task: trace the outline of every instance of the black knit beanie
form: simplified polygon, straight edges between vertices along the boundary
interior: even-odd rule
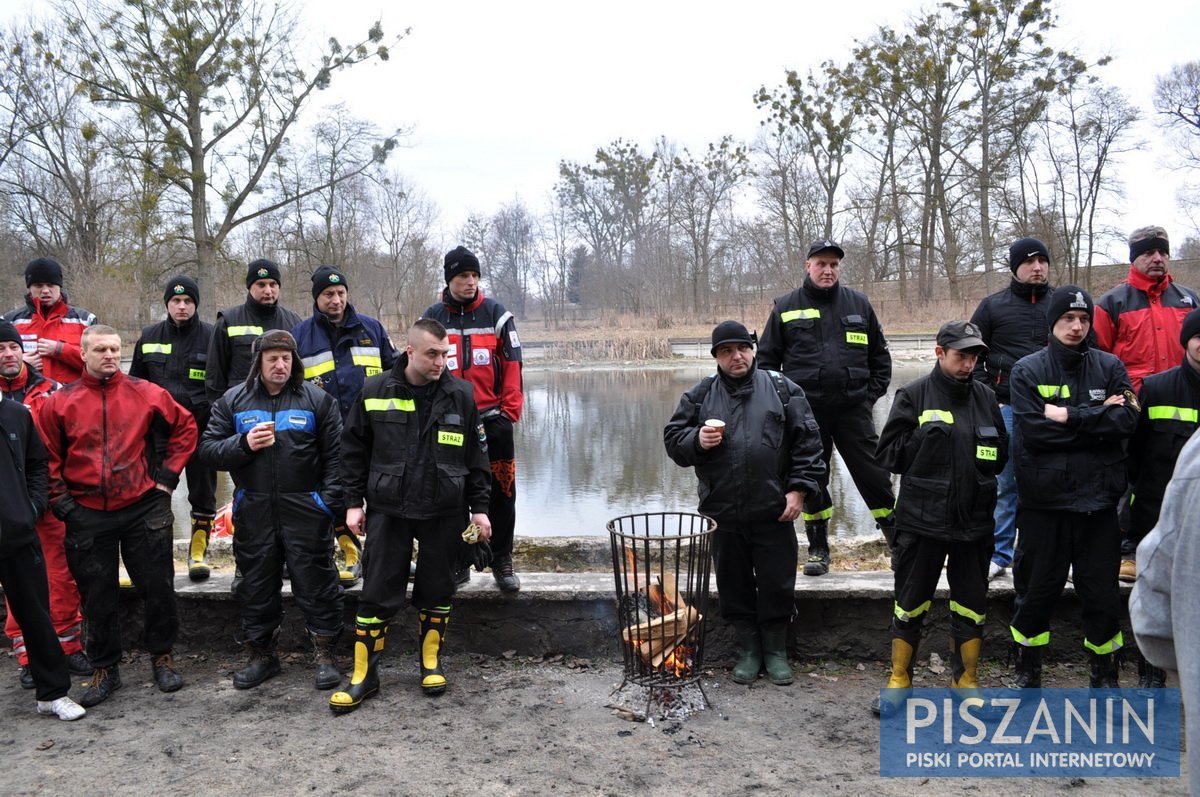
[[[198,307],[200,303],[200,294],[199,287],[195,280],[185,275],[179,275],[169,280],[166,284],[164,291],[164,304],[169,303],[170,299],[175,296],[189,296]]]
[[[345,274],[335,266],[329,265],[321,265],[313,274],[311,278],[312,284],[312,295],[315,300],[327,287],[342,285],[349,291],[349,285]]]
[[[280,268],[275,262],[265,258],[260,258],[249,263],[246,280],[246,285],[247,289],[255,282],[261,279],[272,279],[282,285],[282,280]]]
[[[36,283],[63,286],[63,270],[59,262],[52,258],[46,257],[39,257],[29,262],[25,269],[26,288]]]
[[[1014,242],[1009,249],[1009,256],[1010,270],[1015,274],[1019,266],[1026,260],[1037,255],[1041,255],[1049,261],[1050,257],[1047,246],[1037,238],[1027,237]]]
[[[444,260],[444,274],[447,285],[454,276],[467,271],[472,271],[481,275],[479,260],[471,251],[460,245],[446,254]]]
[[[1200,334],[1200,309],[1194,309],[1185,316],[1181,326],[1180,343],[1186,349],[1189,341],[1193,337]]]
[[[5,319],[0,318],[0,342],[10,341],[23,346],[23,342],[20,334],[12,323]]]
[[[1090,320],[1094,320],[1094,303],[1091,297],[1083,288],[1073,285],[1067,285],[1056,288],[1052,293],[1047,306],[1047,321],[1051,331],[1059,318],[1070,310],[1086,310]]]

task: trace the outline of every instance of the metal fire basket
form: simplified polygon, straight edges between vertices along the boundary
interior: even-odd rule
[[[610,534],[625,677],[621,686],[630,683],[650,689],[675,689],[695,682],[699,688],[703,662],[711,560],[711,542],[716,523],[712,518],[694,513],[663,512],[626,515],[608,521],[607,528]]]

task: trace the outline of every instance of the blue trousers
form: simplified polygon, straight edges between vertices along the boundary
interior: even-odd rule
[[[995,527],[994,539],[995,543],[991,561],[1002,567],[1011,567],[1014,558],[1016,538],[1017,488],[1014,467],[1014,459],[1015,453],[1012,447],[1013,431],[1013,413],[1011,405],[1004,404],[1000,407],[1010,445],[1009,458],[1004,468],[997,476],[997,501],[994,513]]]

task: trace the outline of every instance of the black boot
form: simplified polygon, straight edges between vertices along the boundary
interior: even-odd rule
[[[112,693],[121,688],[122,684],[118,666],[114,665],[110,667],[98,667],[93,673],[90,686],[83,694],[79,701],[80,705],[86,708],[92,707],[106,700]]]
[[[358,708],[364,700],[377,694],[379,690],[378,668],[386,640],[387,624],[368,624],[358,623],[355,628],[354,651],[354,669],[349,684],[343,689],[332,694],[329,701],[331,710],[337,714],[348,713]]]
[[[1166,675],[1166,671],[1151,664],[1139,653],[1138,660],[1138,674],[1139,676],[1137,685],[1139,689],[1159,689],[1165,687]]]
[[[793,683],[793,674],[788,657],[787,642],[788,624],[782,622],[762,626],[760,630],[762,649],[763,663],[768,678],[774,685],[788,685]]]
[[[830,561],[830,555],[828,539],[828,521],[821,520],[806,523],[805,530],[809,543],[808,551],[809,555],[803,569],[804,576],[821,576],[828,572]]]
[[[339,685],[341,676],[335,665],[333,657],[333,649],[339,635],[321,635],[310,632],[310,636],[314,647],[314,662],[316,664],[315,687],[319,690],[333,689]]]
[[[493,576],[497,585],[502,592],[510,593],[520,591],[520,579],[514,572],[512,556],[508,554],[494,556],[491,566]]]
[[[1015,649],[1017,658],[1014,678],[1010,683],[1010,688],[1019,689],[1042,688],[1042,647],[1031,647],[1017,644]]]
[[[1090,670],[1090,688],[1097,689],[1119,689],[1117,661],[1115,653],[1098,654],[1089,650]]]
[[[281,673],[281,665],[276,652],[277,630],[266,643],[248,642],[247,646],[250,651],[250,656],[247,666],[235,672],[233,676],[233,685],[238,689],[250,689]]]
[[[425,694],[432,696],[441,694],[446,690],[447,682],[441,666],[440,653],[452,607],[446,606],[419,610],[419,646],[418,650],[422,688]]]
[[[210,576],[211,570],[207,555],[214,518],[210,516],[198,516],[193,514],[191,518],[191,539],[189,552],[188,575],[192,581],[201,581],[206,579]]]

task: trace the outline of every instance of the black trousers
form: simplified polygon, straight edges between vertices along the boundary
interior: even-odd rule
[[[497,415],[485,421],[492,481],[489,503],[489,519],[492,525],[492,536],[489,543],[494,556],[512,554],[515,530],[516,480],[515,446],[513,425],[507,418]]]
[[[246,641],[266,645],[282,620],[282,569],[285,561],[288,567],[292,593],[311,633],[323,636],[337,636],[342,631],[344,595],[332,557],[332,518],[311,494],[299,493],[268,494],[239,492],[234,505],[233,519],[237,530],[233,538],[234,556],[243,578],[236,591],[241,610],[242,629]]]
[[[1083,605],[1083,627],[1086,644],[1106,652],[1121,647],[1120,627],[1121,599],[1116,575],[1119,569],[1121,536],[1115,507],[1109,510],[1085,513],[1037,510],[1018,507],[1019,532],[1013,571],[1016,594],[1015,611],[1011,623],[1014,639],[1026,646],[1049,645],[1051,615],[1072,567],[1074,588]]]
[[[216,494],[217,470],[201,464],[198,449],[189,460],[185,468],[185,475],[188,493],[188,500],[193,518],[214,518],[216,513]],[[157,460],[160,464],[165,459],[168,441],[168,433],[160,429],[155,429],[155,447]],[[210,409],[194,415],[197,424],[199,437],[203,437],[210,415]]]
[[[892,622],[893,634],[915,646],[918,641],[944,565],[950,590],[951,636],[958,641],[982,638],[987,609],[988,571],[994,545],[993,535],[973,541],[950,541],[898,529],[896,536],[897,567],[894,574],[895,598]]]
[[[728,529],[719,526],[713,537],[713,555],[722,618],[738,627],[752,627],[790,621],[794,613],[798,554],[798,546],[794,524],[778,522]]]
[[[412,603],[418,610],[450,605],[456,588],[453,576],[454,555],[466,524],[466,514],[419,520],[396,518],[380,512],[367,512],[367,529],[362,562],[363,583],[358,612],[360,622],[388,622],[403,608],[415,540],[420,545],[413,588]]]
[[[104,512],[77,505],[68,517],[65,543],[69,567],[80,591],[87,630],[86,650],[89,659],[96,668],[116,666],[121,656],[119,601],[119,560],[123,560],[131,580],[145,606],[144,647],[154,656],[168,653],[173,649],[179,626],[175,598],[172,547],[173,515],[169,495],[153,487],[135,503],[121,509]]]
[[[10,610],[23,631],[30,671],[36,685],[36,700],[51,701],[67,695],[71,684],[67,661],[49,614],[49,591],[44,559],[39,544],[36,540],[0,559],[0,582]]]
[[[826,466],[826,471],[817,491],[807,496],[802,517],[807,522],[827,520],[831,517],[833,503],[828,487],[831,473],[830,465],[834,447],[839,451],[859,492],[877,522],[892,517],[895,501],[890,474],[876,462],[875,455],[878,439],[873,420],[871,406],[865,403],[842,409],[812,407],[813,412],[820,429],[823,452],[822,460]]]

